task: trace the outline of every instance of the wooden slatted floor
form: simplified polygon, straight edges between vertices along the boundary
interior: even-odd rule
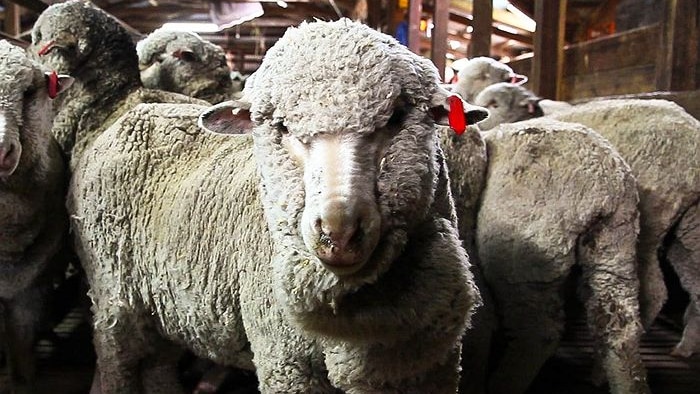
[[[37,347],[39,358],[38,394],[79,394],[88,393],[94,366],[94,354],[90,341],[90,331],[84,309],[73,308],[55,329],[55,335],[51,338],[41,340]],[[700,394],[700,356],[696,355],[688,361],[669,356],[670,351],[680,338],[681,329],[677,320],[663,314],[642,338],[642,357],[648,372],[648,378],[653,394]],[[591,367],[592,343],[582,317],[578,315],[568,320],[565,336],[556,355],[546,363],[527,394],[607,394],[607,388],[593,386],[589,378]],[[233,374],[226,379],[217,392],[226,394],[254,393],[254,380],[250,377]],[[193,387],[202,369],[191,367],[183,377],[188,387]],[[8,393],[7,376],[3,374],[0,378],[0,394]]]

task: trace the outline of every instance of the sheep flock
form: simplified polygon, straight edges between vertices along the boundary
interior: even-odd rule
[[[96,366],[90,393],[184,393],[179,365],[187,353],[222,367],[254,373],[260,393],[526,393],[562,342],[569,304],[581,305],[593,352],[591,382],[615,394],[650,394],[639,342],[669,299],[662,265],[668,264],[688,296],[681,339],[670,354],[687,359],[700,351],[700,121],[666,100],[601,100],[575,105],[540,98],[526,88],[527,77],[488,57],[466,61],[453,85],[444,85],[432,61],[413,53],[390,36],[348,19],[306,22],[290,28],[268,52],[241,92],[233,84],[223,50],[195,34],[157,30],[137,43],[116,19],[88,1],[71,0],[51,5],[38,16],[26,50],[0,40],[0,292],[0,343],[14,393],[36,393],[35,340],[49,323],[50,300],[73,257],[85,277]]]

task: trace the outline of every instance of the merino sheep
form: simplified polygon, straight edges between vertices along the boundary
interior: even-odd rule
[[[246,90],[246,102],[225,103],[203,113],[201,123],[219,133],[241,133],[253,127],[250,135],[220,135],[197,130],[194,117],[202,108],[187,105],[141,104],[97,138],[78,164],[70,189],[69,204],[81,254],[90,283],[95,317],[95,340],[103,392],[139,392],[138,367],[164,372],[156,359],[167,342],[175,343],[222,364],[256,369],[261,392],[386,392],[445,393],[457,390],[460,338],[479,299],[456,228],[455,212],[433,118],[443,121],[449,93],[438,86],[438,72],[430,62],[412,53],[389,36],[347,20],[309,23],[290,29],[269,52]],[[483,110],[469,107],[465,118],[472,122],[486,116]],[[334,77],[308,73],[308,66]],[[452,110],[452,117],[465,115]]]
[[[612,393],[647,393],[646,374],[638,349],[642,329],[638,308],[638,283],[635,253],[635,245],[638,228],[637,193],[635,180],[626,164],[605,140],[591,130],[579,125],[546,120],[530,120],[500,127],[483,134],[487,147],[488,167],[476,224],[476,247],[483,274],[495,300],[496,309],[507,342],[503,355],[497,362],[489,384],[491,393],[523,393],[532,381],[543,364],[556,351],[564,326],[564,306],[566,290],[574,272],[580,268],[588,325],[594,337],[597,363],[603,368]],[[448,159],[459,152],[445,151]],[[594,381],[600,383],[602,376],[594,376]]]
[[[700,159],[697,153],[700,148],[700,122],[674,103],[663,100],[601,100],[575,106],[568,110],[551,114],[552,118],[582,124],[592,128],[609,140],[629,164],[638,182],[640,201],[640,230],[637,255],[640,260],[641,300],[642,319],[645,326],[651,325],[664,303],[667,295],[659,265],[659,256],[668,260],[678,276],[682,286],[689,294],[690,302],[686,310],[684,334],[673,354],[687,357],[700,350],[700,237],[698,210],[700,198]],[[484,90],[476,100],[492,108],[493,116],[479,126],[491,123],[516,121],[526,116],[523,108],[515,105],[524,99],[537,103],[537,97],[530,91],[518,86],[497,84]],[[495,102],[500,107],[496,108],[489,102]]]
[[[141,71],[141,80],[146,88],[158,89],[180,93],[214,103],[230,100],[239,89],[235,89],[232,81],[224,52],[221,47],[203,39],[199,35],[189,32],[177,32],[158,29],[151,33],[136,45]]]
[[[468,102],[472,102],[478,93],[486,87],[492,84],[500,82],[507,82],[524,84],[527,80],[526,76],[516,73],[507,65],[492,58],[486,57],[477,57],[470,60],[458,71],[456,83],[452,85],[451,90],[459,95]]]
[[[71,85],[72,79],[66,76],[46,73],[26,56],[23,49],[2,40],[0,44],[0,227],[0,334],[10,370],[10,378],[15,392],[32,394],[35,374],[33,350],[36,333],[44,319],[45,308],[54,280],[65,266],[58,255],[63,246],[69,223],[64,204],[66,184],[65,165],[58,146],[50,134],[52,115],[50,99]]]
[[[112,16],[87,1],[72,0],[51,5],[39,15],[32,30],[32,44],[26,49],[32,57],[49,68],[75,77],[75,86],[57,99],[57,112],[52,131],[66,155],[70,157],[70,168],[74,167],[82,152],[96,137],[124,113],[140,103],[165,102],[198,103],[208,105],[206,101],[194,99],[180,94],[142,88],[135,45],[128,33]]]

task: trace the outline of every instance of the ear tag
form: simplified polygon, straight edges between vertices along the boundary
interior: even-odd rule
[[[47,54],[50,49],[54,46],[55,42],[56,41],[52,40],[51,41],[44,45],[37,53],[39,56],[43,56]]]
[[[453,95],[448,97],[450,108],[448,115],[449,126],[454,130],[457,135],[461,135],[466,129],[466,117],[465,117],[463,104],[461,98],[455,95]]]
[[[49,98],[54,99],[58,94],[58,77],[56,71],[52,71],[51,74],[48,74],[48,86],[47,86]]]

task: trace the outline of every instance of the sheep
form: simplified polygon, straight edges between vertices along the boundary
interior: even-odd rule
[[[628,166],[606,141],[593,131],[580,125],[536,119],[498,127],[482,134],[486,144],[488,164],[476,220],[475,242],[481,271],[494,299],[506,346],[489,379],[489,393],[523,393],[543,364],[556,351],[564,326],[564,304],[568,285],[576,270],[580,269],[588,325],[595,339],[596,363],[603,371],[594,370],[593,382],[602,384],[604,372],[613,393],[647,393],[646,374],[638,349],[642,330],[638,307],[638,283],[635,254],[635,244],[638,227],[637,194],[635,180]],[[451,174],[460,170],[451,159],[461,153],[445,149]]]
[[[174,93],[143,88],[138,67],[138,58],[134,44],[129,34],[113,17],[89,2],[77,0],[72,0],[51,5],[40,14],[32,29],[32,42],[26,50],[32,58],[49,68],[76,78],[75,86],[57,99],[57,112],[52,130],[63,151],[69,158],[70,169],[74,167],[86,147],[103,131],[125,112],[140,103],[157,102],[172,102],[210,104],[205,101]]]
[[[64,174],[65,165],[58,146],[51,136],[51,99],[70,86],[72,79],[67,76],[46,72],[26,56],[23,49],[4,40],[0,42],[0,224],[3,228],[0,232],[0,339],[6,352],[13,392],[34,393],[35,367],[33,350],[37,332],[46,321],[46,305],[54,281],[66,266],[60,256],[68,226],[68,219],[64,205],[64,199],[67,181]]]
[[[240,89],[235,89],[232,81],[224,52],[221,47],[203,39],[199,35],[189,32],[179,32],[157,29],[137,44],[137,50],[141,72],[141,80],[146,88],[159,89],[180,93],[205,100],[211,103],[217,103],[232,99]]]
[[[151,372],[164,370],[157,359],[168,343],[176,343],[220,364],[255,369],[261,392],[421,392],[444,393],[457,391],[460,338],[480,300],[457,230],[447,171],[437,139],[435,122],[445,122],[446,107],[467,107],[449,111],[455,129],[465,120],[473,123],[486,115],[438,86],[438,73],[430,61],[413,54],[394,39],[361,24],[344,19],[333,22],[312,22],[289,29],[267,55],[247,85],[244,100],[223,103],[203,112],[199,106],[178,104],[140,104],[97,138],[76,167],[69,191],[68,206],[91,287],[96,348],[103,392],[139,392],[138,365]],[[210,131],[198,130],[196,115],[202,112],[200,123]],[[308,73],[309,67],[334,77]]]
[[[693,224],[698,222],[698,203],[700,196],[700,160],[697,154],[700,143],[700,122],[676,104],[666,100],[645,100],[621,99],[617,100],[601,100],[575,106],[568,110],[551,114],[552,118],[582,124],[592,128],[607,138],[629,164],[638,182],[640,201],[640,231],[638,245],[642,291],[641,308],[643,322],[646,328],[653,322],[667,298],[667,293],[660,268],[659,256],[668,260],[679,278],[682,286],[689,293],[690,301],[686,310],[684,334],[671,354],[687,357],[700,350],[700,318],[697,311],[700,306],[700,247],[698,243],[700,227]],[[525,99],[536,103],[537,97],[530,91],[521,87],[497,84],[484,90],[476,100],[486,105],[490,102],[498,103],[498,109],[491,107],[493,115],[479,126],[500,121],[515,121],[524,116],[523,108],[515,104]]]
[[[500,82],[509,82],[523,84],[527,82],[527,77],[523,75],[515,73],[509,66],[492,58],[486,57],[477,57],[469,60],[465,65],[461,67],[457,74],[457,81],[452,85],[451,90],[459,95],[468,102],[472,103],[477,94],[487,86]]]

